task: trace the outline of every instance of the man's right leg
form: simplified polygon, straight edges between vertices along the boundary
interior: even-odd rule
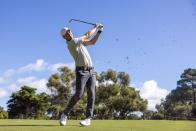
[[[65,126],[67,122],[67,117],[70,111],[77,102],[82,96],[82,94],[77,92],[71,97],[71,99],[69,101],[67,106],[64,111],[61,115],[60,120],[59,122],[61,126]]]
[[[66,115],[68,115],[70,111],[73,107],[78,101],[79,100],[81,99],[82,95],[82,93],[75,93],[71,98],[68,103],[67,107],[65,108],[64,113]]]

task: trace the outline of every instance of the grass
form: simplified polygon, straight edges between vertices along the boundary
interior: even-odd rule
[[[65,127],[59,126],[58,121],[56,120],[0,120],[0,131],[196,131],[196,121],[171,121],[161,120],[157,121],[153,120],[94,120],[92,121],[92,125],[88,127],[81,127],[79,124],[80,121],[74,120],[69,120],[67,126]]]

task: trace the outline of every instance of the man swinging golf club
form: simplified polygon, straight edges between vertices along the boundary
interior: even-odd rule
[[[95,73],[92,62],[91,58],[85,46],[94,45],[98,39],[100,35],[103,30],[103,25],[99,24],[95,24],[95,26],[89,31],[86,34],[79,38],[74,38],[72,32],[69,28],[65,27],[61,30],[61,34],[64,39],[66,40],[68,49],[73,58],[74,58],[76,67],[76,88],[75,93],[71,98],[68,103],[67,106],[64,111],[61,115],[59,122],[61,126],[65,126],[67,122],[67,117],[70,111],[73,107],[81,98],[83,94],[85,86],[86,86],[87,90],[87,102],[86,115],[86,119],[79,123],[83,126],[89,126],[91,123],[91,119],[93,116],[95,97],[95,84],[96,80]],[[93,38],[89,40],[89,38],[95,33],[96,33]]]

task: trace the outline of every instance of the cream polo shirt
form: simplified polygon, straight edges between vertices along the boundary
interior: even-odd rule
[[[93,66],[92,61],[87,49],[86,50],[85,43],[84,44],[81,40],[81,38],[73,38],[72,40],[68,41],[67,42],[67,46],[69,50],[70,54],[71,54],[75,61],[75,65],[78,66],[91,67]]]

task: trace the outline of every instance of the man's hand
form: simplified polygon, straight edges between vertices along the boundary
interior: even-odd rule
[[[99,24],[98,29],[99,34],[100,33],[103,32],[103,25],[101,24]]]
[[[103,30],[103,25],[99,23],[96,23],[94,27],[84,35],[81,37],[81,41],[86,43],[86,45],[91,45],[95,43],[97,41],[98,37]],[[89,41],[88,38],[90,38],[96,31],[97,29],[98,31],[98,32],[95,36],[94,38]]]

